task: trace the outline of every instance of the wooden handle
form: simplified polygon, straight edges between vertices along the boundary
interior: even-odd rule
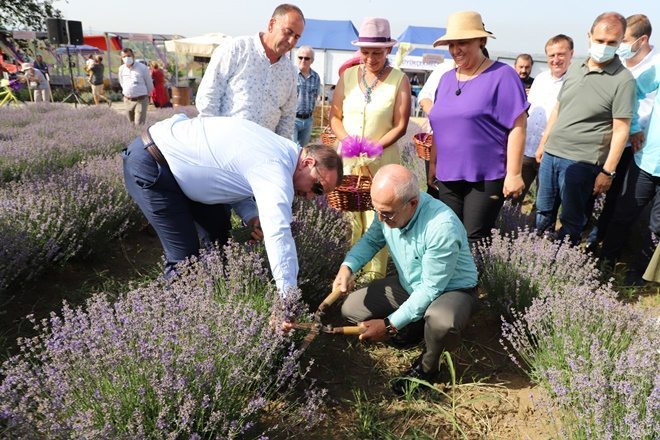
[[[367,327],[361,326],[346,326],[344,327],[337,327],[333,329],[333,332],[338,334],[353,335],[359,335],[365,332],[366,328]]]
[[[323,301],[318,308],[318,312],[322,312],[335,302],[343,293],[338,289],[329,294]]]

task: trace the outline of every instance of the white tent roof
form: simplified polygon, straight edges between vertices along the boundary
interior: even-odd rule
[[[207,57],[211,56],[214,49],[221,44],[228,41],[231,37],[221,33],[209,33],[199,36],[165,41],[165,47],[168,52],[174,52],[178,54]]]

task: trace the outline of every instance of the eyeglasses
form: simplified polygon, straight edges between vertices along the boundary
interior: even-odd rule
[[[311,57],[298,56],[298,59],[301,60],[310,61],[311,59]]]
[[[312,185],[311,190],[315,195],[319,196],[324,195],[325,191],[321,181],[320,174],[316,166],[313,166],[313,169],[315,169],[318,177],[317,176],[317,181]]]
[[[409,199],[411,200],[406,201],[398,210],[392,213],[384,213],[374,208],[374,209],[371,210],[380,218],[385,221],[392,222],[396,217],[410,201],[414,200],[413,199]]]

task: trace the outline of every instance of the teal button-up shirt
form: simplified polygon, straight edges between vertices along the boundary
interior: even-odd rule
[[[391,228],[376,218],[363,236],[348,253],[343,264],[347,265],[354,273],[364,266],[381,249],[387,245],[398,273],[400,283],[410,296],[389,318],[392,324],[398,329],[422,318],[426,310],[433,301],[446,291],[473,288],[477,283],[477,271],[469,246],[465,229],[460,220],[448,206],[424,193],[420,193],[420,201],[415,213],[407,225],[402,228]]]

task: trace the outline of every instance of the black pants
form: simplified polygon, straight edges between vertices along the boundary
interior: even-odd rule
[[[536,162],[536,158],[531,157],[527,156],[523,156],[522,171],[522,177],[525,187],[521,195],[517,198],[513,199],[512,203],[516,205],[520,204],[524,201],[525,197],[529,191],[538,174],[539,167],[540,163]]]
[[[467,232],[468,240],[471,246],[483,238],[490,236],[504,201],[502,192],[504,179],[476,182],[458,181],[446,182],[436,181],[440,200],[451,208],[461,220]]]
[[[627,171],[630,168],[633,157],[632,149],[628,147],[624,149],[616,169],[616,176],[613,180],[609,190],[607,191],[602,211],[594,228],[590,234],[586,242],[598,243],[603,241],[610,223],[612,221],[618,201],[622,192]],[[594,207],[595,197],[590,201],[589,210],[586,217],[590,218]]]
[[[656,177],[642,170],[633,162],[630,166],[625,177],[625,183],[617,203],[617,207],[604,239],[601,254],[602,258],[612,261],[618,258],[629,237],[631,227],[647,204],[651,203],[649,223],[649,230],[644,231],[644,236],[642,240],[642,249],[635,253],[635,258],[633,262],[633,267],[642,272],[646,267],[655,249],[655,244],[651,234],[660,235],[660,177]]]

